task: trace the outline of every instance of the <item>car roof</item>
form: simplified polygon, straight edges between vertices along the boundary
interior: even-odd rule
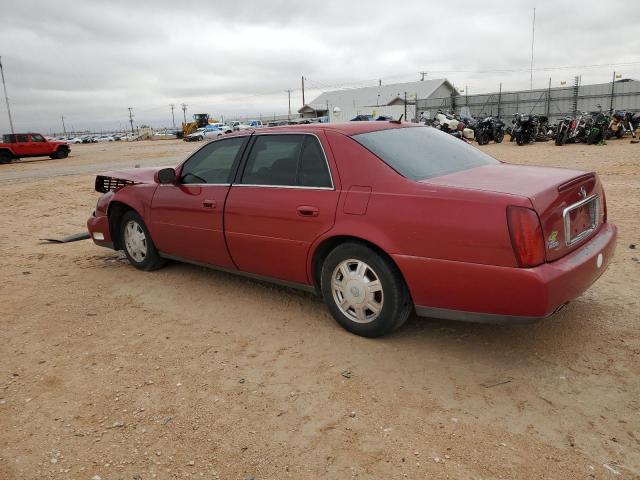
[[[413,127],[420,125],[407,122],[402,123],[386,121],[372,121],[370,122],[353,122],[331,123],[317,123],[266,127],[254,131],[258,133],[267,131],[290,132],[314,132],[326,130],[330,130],[338,132],[348,136],[376,131],[398,128]]]

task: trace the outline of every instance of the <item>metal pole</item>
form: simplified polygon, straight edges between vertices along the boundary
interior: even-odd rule
[[[176,127],[175,122],[174,110],[175,106],[174,104],[170,104],[169,107],[170,105],[172,116],[172,122],[174,130],[175,130]]]
[[[530,74],[530,90],[532,90],[532,80],[533,72],[534,52],[535,30],[535,28],[536,8],[534,6],[533,13],[532,35],[531,53]]]
[[[303,107],[306,103],[305,102],[305,89],[304,80],[304,76],[301,77],[302,96],[302,101]]]
[[[0,72],[2,79],[3,86],[5,99],[9,120],[12,135],[14,135],[15,134],[14,129],[10,107],[6,86],[3,67],[1,60],[1,55],[0,58]]]
[[[183,114],[184,122],[185,124],[187,123],[186,116],[187,105],[188,106],[186,103],[184,103],[181,105],[182,111],[183,109]]]
[[[498,98],[497,111],[497,116],[499,120],[501,117],[501,97],[502,87],[502,83],[500,83],[499,90]]]
[[[549,82],[547,96],[546,115],[548,119],[549,118],[550,112],[551,92],[551,76],[549,79]]]
[[[290,119],[291,115],[291,89],[286,90],[286,91],[288,94],[288,119]]]
[[[66,129],[64,120],[64,116],[62,115],[61,117],[63,129],[63,133],[65,134],[66,137]]]
[[[616,73],[614,70],[613,74],[611,91],[610,106],[610,112],[614,111],[613,110],[614,105],[615,89],[615,83]]]
[[[405,90],[404,95],[404,119],[406,122],[407,114],[407,93]]]

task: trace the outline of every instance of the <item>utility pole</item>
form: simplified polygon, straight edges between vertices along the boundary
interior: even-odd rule
[[[305,93],[304,76],[301,77],[302,95],[302,99],[303,107],[305,104]]]
[[[536,9],[534,6],[533,13],[532,35],[531,52],[530,74],[530,90],[532,90],[532,79],[533,73],[534,51],[535,29]]]
[[[135,135],[134,130],[133,124],[133,120],[132,107],[128,107],[130,120],[131,129],[132,135]]]
[[[2,79],[3,86],[5,99],[9,120],[12,135],[15,134],[14,129],[10,107],[6,86],[3,67],[1,60],[1,56],[0,58],[0,72]]]
[[[291,117],[291,94],[292,90],[290,89],[286,90],[286,91],[288,94],[288,119],[292,118]]]
[[[427,72],[422,71],[418,73],[421,75],[421,81],[424,81],[425,77],[427,74]]]
[[[498,97],[497,112],[497,116],[499,120],[501,117],[501,101],[502,87],[502,83],[500,83]]]
[[[170,105],[172,115],[172,119],[173,129],[175,130],[176,127],[175,122],[174,110],[175,106],[174,104],[170,104],[169,107]]]
[[[66,129],[64,119],[64,115],[61,116],[61,117],[63,129],[63,133],[65,134],[66,137]]]
[[[186,125],[187,121],[186,118],[186,114],[187,106],[189,106],[185,103],[183,103],[182,102],[181,107],[183,111],[184,122]]]

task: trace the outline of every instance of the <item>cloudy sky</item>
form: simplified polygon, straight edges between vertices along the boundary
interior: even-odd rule
[[[580,73],[584,84],[610,81],[614,68],[627,77],[640,78],[640,10],[633,2],[615,3],[593,0],[454,1],[450,2],[360,0],[356,1],[264,0],[179,2],[175,0],[90,2],[81,0],[33,1],[0,0],[3,26],[0,30],[0,48],[16,130],[61,131],[60,115],[64,115],[67,129],[124,127],[128,121],[128,107],[133,107],[136,125],[171,126],[170,103],[176,104],[176,122],[183,117],[178,105],[188,103],[187,115],[203,111],[217,117],[239,114],[262,115],[287,112],[287,89],[291,89],[292,111],[301,106],[300,76],[305,75],[307,103],[324,89],[388,83],[419,80],[418,71],[428,71],[427,78],[446,78],[472,93],[495,91],[501,81],[504,90],[529,88],[532,9],[536,6],[536,28],[533,87],[545,87],[550,76],[554,86]],[[0,132],[10,130],[4,102],[0,106]]]

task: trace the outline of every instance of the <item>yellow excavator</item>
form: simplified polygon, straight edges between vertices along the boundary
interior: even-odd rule
[[[199,128],[206,127],[209,122],[209,115],[204,113],[193,114],[193,122],[182,123],[182,132],[183,138],[195,131]]]

